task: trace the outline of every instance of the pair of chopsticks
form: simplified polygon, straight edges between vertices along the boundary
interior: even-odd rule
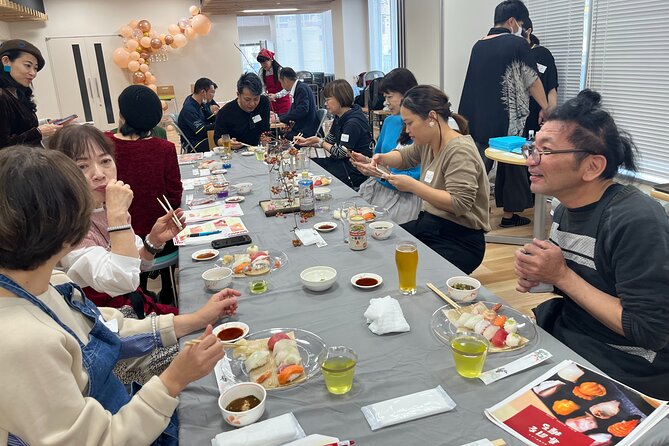
[[[189,340],[185,342],[184,346],[190,346],[198,344],[202,342],[202,340],[200,339],[192,339],[194,340]],[[241,344],[231,343],[224,343],[225,342],[222,343],[224,347],[233,348],[237,348],[242,346]]]
[[[446,295],[435,286],[431,283],[426,283],[426,286],[429,288],[436,294],[455,309],[458,310],[462,307],[456,302]]]
[[[157,197],[157,200],[166,213],[168,213],[172,210],[172,219],[175,224],[180,230],[184,229],[182,224],[178,218],[177,218],[171,205],[165,195],[163,195],[163,199],[165,200],[166,205],[161,201],[159,197]]]
[[[296,139],[302,137],[303,137],[303,132],[302,134],[301,132],[294,136],[294,137],[292,141],[294,145]]]

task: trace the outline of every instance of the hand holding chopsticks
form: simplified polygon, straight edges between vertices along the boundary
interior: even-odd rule
[[[179,220],[174,212],[174,210],[165,195],[162,196],[165,201],[166,205],[161,201],[159,197],[157,197],[157,199],[162,208],[164,209],[166,213],[172,212],[172,220],[179,229],[179,230],[183,230],[184,228],[180,220]]]

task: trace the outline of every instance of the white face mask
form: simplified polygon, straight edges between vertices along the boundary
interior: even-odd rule
[[[515,32],[512,33],[515,35],[520,37],[524,37],[522,35],[523,27],[519,24],[517,20],[516,19],[516,23],[518,27],[518,30]]]

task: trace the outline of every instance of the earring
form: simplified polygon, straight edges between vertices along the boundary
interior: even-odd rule
[[[3,65],[3,68],[4,72],[9,72],[11,71],[11,67],[8,65]]]
[[[434,121],[430,121],[429,123],[429,127],[433,127],[435,126],[435,122]]]

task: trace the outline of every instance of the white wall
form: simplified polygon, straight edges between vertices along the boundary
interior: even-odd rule
[[[368,9],[367,0],[336,0],[331,8],[332,17],[333,42],[335,73],[336,78],[346,80],[353,84],[356,76],[361,72],[370,70],[369,42]]]
[[[441,84],[439,63],[440,59],[440,29],[439,24],[440,16],[440,0],[411,0],[405,2],[405,35],[406,57],[406,68],[411,70],[420,84],[428,84],[437,86]],[[464,1],[456,1],[458,5],[464,4]]]
[[[11,37],[8,23],[4,22],[0,22],[0,40],[9,40]]]
[[[472,48],[476,41],[483,37],[493,25],[494,9],[501,0],[469,0],[465,2],[460,1],[456,2],[444,0],[444,72],[443,89],[449,96],[453,110],[457,111]]]
[[[50,19],[45,23],[34,22],[10,23],[9,30],[12,38],[22,38],[38,46],[46,58],[46,67],[35,80],[35,96],[40,117],[62,116],[68,112],[58,110],[46,44],[46,38],[88,35],[101,35],[117,33],[119,28],[133,19],[148,19],[159,33],[166,33],[168,25],[188,16],[188,7],[196,1],[190,0],[172,0],[168,2],[159,0],[118,0],[114,1],[98,0],[45,0],[45,9]],[[152,63],[151,72],[158,77],[157,85],[174,85],[179,103],[190,93],[190,86],[199,77],[209,77],[219,85],[217,100],[234,97],[236,82],[241,73],[240,56],[233,44],[239,41],[235,16],[212,16],[212,30],[208,35],[189,42],[186,47],[176,50],[170,50],[168,62]],[[109,70],[120,69],[112,65]],[[119,36],[119,46],[123,43]]]

